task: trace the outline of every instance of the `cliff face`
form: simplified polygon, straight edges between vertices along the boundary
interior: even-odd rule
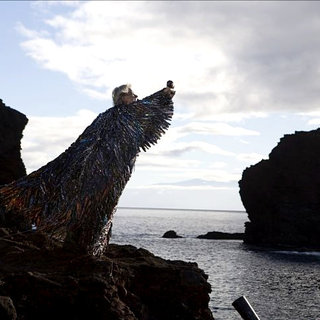
[[[307,132],[297,132],[291,135],[285,135],[269,155],[269,160],[263,160],[257,164],[246,169],[243,173],[242,178],[239,182],[241,199],[248,214],[250,222],[246,224],[245,235],[245,242],[263,245],[274,245],[320,249],[320,129]]]
[[[0,319],[7,319],[83,319],[138,320],[214,320],[208,307],[210,286],[203,271],[199,269],[195,263],[188,263],[180,261],[167,261],[155,256],[148,251],[130,246],[109,245],[108,249],[105,255],[98,259],[80,252],[75,247],[68,250],[61,248],[61,244],[43,234],[37,232],[26,234],[10,234],[8,229],[0,229]]]
[[[6,106],[0,98],[0,185],[6,184],[11,182],[25,175],[26,171],[25,167],[21,158],[21,152],[20,154],[21,147],[20,142],[22,138],[22,133],[28,121],[27,117],[23,114],[11,108]]]

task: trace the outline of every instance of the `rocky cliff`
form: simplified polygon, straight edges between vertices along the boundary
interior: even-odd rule
[[[11,108],[6,106],[0,98],[0,185],[6,184],[23,176],[26,174],[26,170],[21,158],[21,152],[20,154],[21,147],[20,142],[22,137],[22,133],[28,121],[27,117],[23,114]]]
[[[148,251],[130,246],[110,245],[105,255],[98,259],[80,252],[75,248],[63,249],[59,243],[38,232],[19,234],[13,234],[7,229],[0,229],[0,316],[1,320],[12,319],[31,320],[38,319],[81,319],[140,320],[213,320],[212,314],[208,308],[209,296],[211,289],[204,272],[198,268],[196,264],[179,261],[167,261],[155,256]]]
[[[285,246],[299,248],[320,249],[320,129],[308,132],[297,132],[293,134],[284,136],[270,154],[268,160],[263,160],[257,164],[246,169],[243,173],[242,178],[239,182],[241,199],[251,221],[246,224],[245,235],[245,242],[262,245]]]

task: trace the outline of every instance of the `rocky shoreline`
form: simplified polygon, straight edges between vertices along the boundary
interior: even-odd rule
[[[155,320],[161,319],[192,320],[200,319],[205,320],[212,320],[213,316],[208,306],[211,287],[207,280],[207,275],[194,263],[189,263],[181,261],[168,261],[156,256],[144,249],[139,249],[129,245],[122,246],[113,244],[108,247],[106,254],[99,259],[85,254],[75,248],[66,249],[62,248],[61,243],[38,232],[10,234],[10,230],[0,228],[0,319],[14,319],[54,319],[59,318],[70,319]]]

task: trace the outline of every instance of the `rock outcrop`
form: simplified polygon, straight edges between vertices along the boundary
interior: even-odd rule
[[[298,248],[320,249],[320,129],[307,132],[297,132],[291,135],[285,135],[271,152],[268,160],[263,160],[257,164],[246,169],[243,173],[242,178],[239,182],[241,199],[248,214],[250,222],[246,223],[245,234],[245,242],[262,245],[282,246]]]
[[[177,231],[172,230],[168,230],[170,231],[166,231],[163,235],[162,238],[182,238],[182,236],[180,236],[175,232]]]
[[[223,240],[243,240],[244,236],[244,234],[242,233],[229,233],[225,232],[211,231],[213,232],[209,232],[206,234],[197,236],[197,238],[202,239]]]
[[[158,257],[143,249],[138,249],[132,246],[109,245],[106,254],[99,259],[82,253],[75,248],[63,249],[60,243],[39,232],[11,234],[9,229],[0,229],[0,311],[1,319],[74,319],[81,319],[140,320],[197,320],[214,320],[208,307],[210,287],[204,272],[197,267],[196,263],[188,263],[180,261],[167,261]]]
[[[21,146],[20,142],[22,138],[22,133],[28,121],[27,117],[23,114],[11,108],[6,106],[0,98],[0,185],[6,184],[11,182],[25,175],[26,174],[26,170],[22,160],[20,150],[21,150]]]

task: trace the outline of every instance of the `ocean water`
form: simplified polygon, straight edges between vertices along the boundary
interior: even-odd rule
[[[144,209],[118,208],[114,220],[111,242],[119,244],[129,244],[147,249],[153,253],[166,259],[197,262],[199,267],[204,270],[212,287],[212,292],[210,296],[210,308],[216,320],[237,320],[242,319],[232,306],[232,302],[244,294],[262,320],[320,320],[320,252],[294,252],[274,250],[268,250],[246,245],[237,240],[216,240],[196,239],[196,236],[212,231],[237,232],[244,232],[244,222],[248,220],[245,212],[184,210]],[[168,230],[173,230],[185,238],[177,239],[165,239],[161,236]]]

